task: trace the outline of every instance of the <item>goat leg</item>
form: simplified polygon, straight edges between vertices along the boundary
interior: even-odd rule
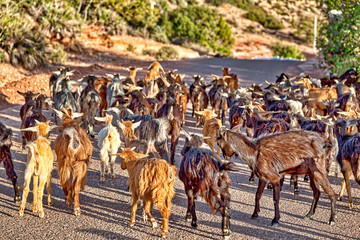
[[[130,227],[134,226],[135,224],[136,215],[137,205],[139,197],[134,193],[132,195],[132,201],[131,214],[131,218],[129,223]]]
[[[193,191],[190,187],[186,186],[185,187],[186,194],[188,198],[188,207],[186,215],[186,221],[188,222],[192,221],[191,222],[192,227],[196,228],[197,226],[197,222],[196,224],[197,219],[195,209],[195,204]]]
[[[226,206],[222,208],[222,227],[223,235],[224,239],[229,239],[231,233],[230,226],[230,218],[231,214],[230,213],[230,209]]]
[[[38,203],[37,205],[38,197],[38,183],[39,177],[34,175],[33,178],[33,207],[32,211],[34,212],[38,212]]]
[[[273,182],[273,196],[275,212],[275,216],[272,221],[271,225],[273,226],[277,226],[279,223],[280,215],[279,206],[280,194],[280,190],[281,186],[280,185],[280,181],[276,182]]]
[[[6,170],[6,173],[8,177],[12,181],[15,195],[14,200],[14,202],[16,202],[20,201],[19,190],[17,180],[17,176],[14,170],[13,162],[12,161],[10,156],[7,157],[3,159],[4,163],[4,166]]]
[[[47,191],[48,199],[47,203],[48,201],[48,206],[52,206],[53,205],[52,196],[51,180],[52,178],[51,172],[50,172],[48,177],[47,180],[46,185],[47,183]]]
[[[255,199],[255,207],[254,212],[251,217],[253,219],[257,218],[260,211],[260,201],[261,197],[266,185],[266,181],[263,179],[259,178],[258,186]]]
[[[314,198],[309,212],[305,215],[304,219],[312,219],[310,218],[314,215],[315,211],[320,195],[320,191],[316,185],[313,176],[310,176],[310,185],[313,191],[313,194]]]
[[[32,172],[30,171],[25,171],[24,181],[24,185],[22,197],[22,200],[19,211],[19,215],[22,216],[24,215],[24,212],[27,199],[30,188],[29,189],[31,178]],[[31,163],[26,167],[30,169],[31,165]]]
[[[40,178],[39,186],[37,190],[37,201],[39,217],[42,218],[44,218],[45,214],[44,213],[42,201],[43,197],[44,187],[47,181],[48,176],[41,175]],[[34,197],[35,199],[35,196]]]
[[[298,181],[298,177],[299,176],[295,175],[296,176],[292,175],[294,178],[294,196],[297,201],[299,198],[299,194]]]
[[[309,177],[310,176],[306,175],[304,177],[304,182],[308,182],[309,181]]]
[[[148,218],[152,226],[152,228],[156,228],[157,227],[157,223],[151,214],[151,209],[152,207],[151,200],[147,200],[143,199],[144,216],[143,217],[145,222],[147,217]]]
[[[255,179],[255,175],[252,171],[250,178],[249,179],[249,183],[253,183]]]

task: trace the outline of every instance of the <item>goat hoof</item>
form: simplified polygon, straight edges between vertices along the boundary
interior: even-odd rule
[[[49,201],[48,199],[48,206],[52,206],[53,204],[53,202],[51,198]]]
[[[349,208],[352,209],[354,208],[354,204],[351,202],[349,202],[348,205]]]
[[[157,222],[153,219],[151,219],[155,221],[151,221],[152,228],[157,228],[158,226]]]
[[[309,176],[307,175],[305,175],[304,180],[304,182],[308,182],[309,180]]]
[[[193,228],[197,228],[197,226],[198,226],[196,222],[192,222],[191,225]]]
[[[135,224],[135,222],[130,221],[129,224],[130,227],[133,227]]]
[[[113,179],[115,179],[115,174],[112,174],[111,177]]]
[[[165,230],[161,232],[161,238],[166,238],[166,235],[168,231],[166,230]]]
[[[304,216],[304,220],[310,220],[312,216],[311,214],[308,214]]]
[[[79,216],[81,213],[81,209],[79,208],[75,208],[74,211],[75,216]]]
[[[148,218],[147,213],[146,215],[145,211],[143,211],[143,221],[146,222],[147,222]]]
[[[20,209],[19,211],[19,215],[21,218],[24,214],[24,209]]]
[[[33,207],[32,211],[35,213],[38,212],[38,211],[36,207]]]
[[[258,213],[253,213],[251,217],[251,219],[256,219],[258,217]]]
[[[20,196],[15,196],[14,201],[14,203],[16,203],[20,202],[21,198],[20,200]]]
[[[294,193],[294,197],[297,201],[299,198],[299,191],[298,190],[296,191],[295,189]]]
[[[271,226],[274,226],[275,227],[279,225],[279,224],[278,220],[272,220]]]
[[[100,177],[100,182],[103,183],[105,182],[105,177],[103,176]]]
[[[343,200],[343,196],[339,196],[337,199],[338,201],[342,201]]]
[[[44,218],[45,214],[44,215],[44,211],[40,212],[39,211],[39,216],[40,218]]]
[[[254,180],[253,179],[249,179],[249,183],[252,184],[254,183]]]
[[[229,240],[230,239],[230,235],[226,235],[228,236],[223,236],[223,239],[225,240]]]
[[[190,215],[186,215],[185,219],[187,223],[188,222],[191,222],[192,220],[192,218],[191,213]]]
[[[328,225],[332,225],[331,226],[335,224],[334,220],[329,220]]]

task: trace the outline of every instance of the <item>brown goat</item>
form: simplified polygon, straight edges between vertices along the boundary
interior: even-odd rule
[[[214,147],[217,137],[217,133],[218,129],[222,126],[221,120],[215,117],[219,116],[212,111],[213,110],[205,109],[204,111],[196,112],[194,113],[204,116],[205,120],[204,126],[202,131],[204,139],[204,142],[209,145],[213,152],[215,152]],[[217,155],[221,156],[220,155],[220,149],[218,146],[217,151]]]
[[[229,72],[232,69],[228,67],[223,67],[225,68],[222,68],[223,73],[223,77],[226,77],[227,75],[227,78],[225,78],[225,82],[226,82],[231,94],[232,93],[239,88],[238,87],[239,81],[237,75]]]
[[[329,196],[331,201],[331,214],[329,224],[334,224],[336,198],[335,193],[330,184],[327,178],[329,159],[326,158],[326,148],[324,140],[319,133],[304,131],[290,131],[283,133],[273,134],[258,138],[252,141],[240,133],[235,133],[228,130],[224,127],[219,129],[219,137],[217,143],[222,149],[224,157],[228,158],[235,155],[247,162],[250,168],[256,175],[259,179],[258,189],[256,193],[255,208],[252,218],[257,218],[260,210],[260,199],[266,184],[266,180],[271,182],[274,188],[273,193],[275,212],[275,216],[272,221],[272,225],[277,225],[280,218],[279,208],[280,190],[280,180],[282,174],[308,174],[310,177],[310,185],[313,191],[314,197],[311,208],[305,219],[311,218],[314,214],[320,195],[320,191],[317,185],[320,185]]]
[[[216,154],[212,152],[206,144],[204,144],[199,136],[189,134],[185,131],[186,140],[183,148],[181,152],[183,158],[180,164],[179,178],[184,184],[185,190],[188,200],[188,206],[186,214],[186,220],[191,222],[192,227],[197,227],[197,220],[195,208],[195,200],[197,194],[203,196],[206,202],[210,207],[214,214],[219,211],[222,216],[222,230],[224,239],[228,239],[231,233],[230,228],[230,210],[229,206],[230,202],[230,194],[229,190],[231,182],[228,175],[228,171],[236,171],[235,165],[231,162],[224,163]]]
[[[146,74],[144,81],[146,86],[149,85],[150,81],[153,80],[154,80],[160,77],[160,71],[163,74],[165,74],[164,70],[159,62],[155,61],[148,67],[148,72]]]
[[[127,169],[129,176],[128,183],[130,191],[132,195],[132,204],[130,226],[134,226],[136,214],[137,205],[139,198],[143,200],[144,214],[144,221],[148,216],[153,228],[157,227],[157,223],[151,214],[151,208],[154,203],[159,209],[163,217],[161,237],[165,238],[168,228],[170,212],[172,203],[171,202],[175,192],[174,186],[175,178],[177,170],[175,166],[169,165],[165,160],[156,158],[144,159],[147,155],[143,154],[139,154],[128,148],[124,148],[121,153],[116,154],[121,158],[121,167],[123,170]]]
[[[63,111],[63,125],[60,130],[61,132],[56,139],[54,144],[57,157],[60,184],[63,189],[66,199],[66,203],[68,207],[71,207],[74,200],[74,215],[80,215],[79,192],[84,189],[86,181],[87,167],[91,159],[93,147],[90,140],[85,131],[76,120],[72,119],[74,117],[72,113],[67,111]],[[71,181],[71,174],[73,175],[72,182]]]
[[[106,98],[107,94],[106,92],[108,83],[112,81],[104,76],[103,78],[99,79],[95,82],[95,90],[98,92],[101,99],[101,101],[99,111],[99,116],[102,117],[104,116],[104,110],[106,110],[108,108]]]

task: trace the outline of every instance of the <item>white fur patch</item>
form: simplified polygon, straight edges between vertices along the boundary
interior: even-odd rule
[[[78,135],[78,133],[74,127],[69,127],[71,128],[67,128],[64,130],[64,134],[70,137],[69,145],[68,147],[74,151],[74,155],[80,149],[81,145],[80,139]],[[73,148],[74,142],[74,141],[78,142],[78,144],[76,148]]]

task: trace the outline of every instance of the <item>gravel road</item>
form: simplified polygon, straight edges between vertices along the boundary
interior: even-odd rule
[[[88,181],[85,191],[80,193],[80,202],[82,213],[78,218],[66,207],[63,191],[60,187],[55,160],[52,184],[54,205],[50,207],[44,205],[45,213],[45,218],[41,219],[31,212],[32,206],[32,194],[30,193],[26,207],[25,214],[21,219],[18,215],[18,205],[13,204],[13,192],[12,185],[6,176],[4,168],[0,166],[0,239],[135,239],[159,239],[161,229],[151,229],[150,223],[142,221],[142,207],[138,208],[135,227],[129,228],[131,194],[127,190],[127,172],[120,169],[120,159],[116,160],[115,179],[106,178],[105,183],[100,183],[99,178],[100,161],[96,138],[92,141],[94,148],[92,161],[88,170]],[[337,202],[337,218],[334,226],[326,225],[330,215],[330,203],[326,194],[322,191],[316,214],[312,220],[304,220],[303,216],[309,211],[312,199],[312,193],[308,183],[300,181],[300,198],[296,201],[289,187],[289,177],[286,178],[280,201],[280,208],[281,218],[279,227],[271,227],[270,223],[274,215],[272,195],[271,191],[266,190],[261,200],[261,211],[257,220],[249,219],[253,211],[257,180],[253,184],[249,184],[248,180],[250,172],[246,164],[238,159],[232,159],[239,167],[241,171],[229,174],[232,182],[231,191],[231,207],[232,211],[231,228],[233,233],[230,239],[359,239],[360,216],[359,211],[359,188],[355,181],[351,181],[356,209],[347,208],[347,193],[343,202]],[[201,74],[207,76],[210,81],[210,73],[221,75],[220,66],[227,66],[232,68],[232,72],[237,73],[241,80],[241,86],[249,86],[252,82],[261,83],[265,80],[274,81],[276,75],[296,69],[301,62],[256,61],[229,59],[194,59],[175,62],[163,62],[164,69],[177,68],[180,73],[187,73],[186,81],[189,83],[193,74]],[[175,182],[176,192],[170,218],[168,239],[221,239],[221,215],[212,215],[210,209],[200,196],[196,204],[198,219],[198,229],[193,229],[184,219],[187,205],[187,201],[182,182],[177,178]],[[20,123],[19,112],[20,106],[16,105],[0,112],[0,121],[14,130],[12,151],[15,170],[19,178],[19,185],[23,185],[24,171],[26,164],[26,153],[21,151],[21,136],[19,131]],[[185,127],[188,131],[200,133],[200,129],[195,128],[195,121],[191,116],[189,103]],[[336,178],[331,171],[329,179],[334,189],[338,193],[340,189],[341,177]],[[182,134],[176,153],[176,166],[178,167],[182,157],[180,153],[184,143],[184,139]],[[154,217],[161,223],[161,216],[158,210],[154,207]],[[57,131],[50,135],[52,144],[57,135]],[[97,132],[103,127],[99,125],[96,128]],[[50,112],[45,112],[51,120]]]

